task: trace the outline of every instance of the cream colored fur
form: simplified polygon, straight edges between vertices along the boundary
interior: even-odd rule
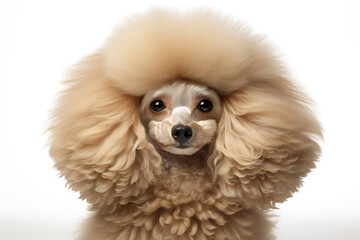
[[[267,211],[288,198],[301,187],[302,179],[313,167],[321,152],[316,140],[322,137],[320,126],[309,108],[309,100],[289,79],[281,64],[264,41],[236,22],[208,11],[181,12],[156,10],[147,14],[134,17],[118,28],[102,49],[75,66],[70,79],[65,82],[67,89],[63,92],[53,113],[50,154],[55,162],[55,166],[66,179],[70,187],[89,203],[92,216],[84,223],[79,239],[127,239],[227,239],[260,240],[272,239],[271,231],[272,223],[268,220]],[[222,114],[218,123],[216,135],[209,146],[191,156],[196,164],[189,168],[175,162],[164,168],[163,159],[148,140],[139,113],[141,98],[147,93],[176,80],[181,79],[205,85],[217,92],[221,97]]]

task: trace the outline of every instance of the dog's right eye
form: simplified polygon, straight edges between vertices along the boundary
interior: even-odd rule
[[[151,102],[150,107],[151,111],[156,112],[160,112],[167,107],[165,105],[161,100],[155,100]]]

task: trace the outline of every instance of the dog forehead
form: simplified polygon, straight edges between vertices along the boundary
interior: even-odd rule
[[[166,96],[170,97],[170,98],[173,108],[181,106],[190,106],[194,98],[198,97],[203,96],[209,95],[210,93],[208,88],[204,86],[198,85],[182,82],[175,82],[173,83],[165,86],[156,91],[155,91],[154,95],[155,97],[160,96]]]

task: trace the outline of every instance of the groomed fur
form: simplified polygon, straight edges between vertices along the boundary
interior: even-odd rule
[[[169,11],[157,10],[144,15],[135,17],[119,28],[100,51],[84,60],[74,68],[71,79],[64,83],[69,87],[63,92],[53,113],[50,154],[55,159],[55,166],[66,179],[70,187],[89,203],[94,214],[86,223],[79,239],[247,239],[258,240],[271,238],[270,224],[264,211],[285,200],[300,187],[302,178],[312,169],[320,153],[316,138],[321,137],[321,128],[308,107],[309,102],[304,94],[289,81],[281,65],[260,37],[254,36],[240,24],[207,11],[197,11],[184,14]],[[195,155],[204,163],[191,172],[184,171],[175,165],[169,173],[163,171],[161,157],[147,140],[139,115],[140,100],[145,93],[178,79],[185,79],[203,84],[215,90],[222,98],[222,115],[218,125],[217,136],[207,151]]]

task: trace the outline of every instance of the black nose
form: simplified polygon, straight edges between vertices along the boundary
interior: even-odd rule
[[[190,139],[192,135],[192,131],[191,127],[183,125],[175,125],[172,129],[172,136],[175,140],[181,144],[185,143],[188,139]]]

